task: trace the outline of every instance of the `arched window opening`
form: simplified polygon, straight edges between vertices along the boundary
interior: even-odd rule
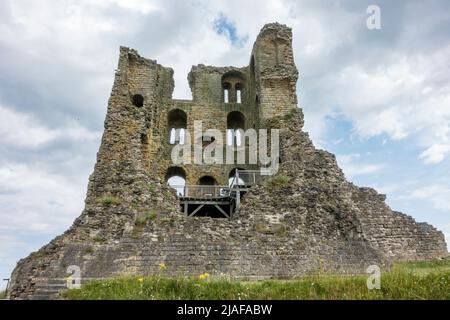
[[[229,186],[244,185],[246,184],[244,178],[245,180],[245,175],[240,175],[239,177],[239,171],[244,171],[244,169],[240,168],[235,168],[230,171],[229,176],[228,183],[229,181]],[[236,177],[236,171],[238,171],[238,177]]]
[[[206,197],[216,197],[218,196],[220,191],[216,186],[217,186],[217,182],[215,178],[211,176],[202,176],[198,181],[198,187],[196,191],[196,195],[203,198]]]
[[[139,94],[135,94],[134,96],[133,94],[132,101],[133,105],[139,108],[143,107],[144,103],[144,98],[143,96]]]
[[[215,178],[211,176],[204,176],[200,178],[199,177],[198,183],[199,185],[204,186],[212,186],[217,185],[217,182]]]
[[[171,187],[176,190],[178,196],[184,196],[186,183],[186,174],[183,168],[179,167],[171,167],[167,170],[166,177],[166,181],[169,185]]]
[[[187,116],[185,112],[179,109],[175,109],[170,111],[168,115],[169,140],[169,144],[185,144],[185,137],[187,125]]]
[[[224,92],[224,103],[242,103],[243,99],[243,92],[245,80],[245,77],[243,73],[237,70],[233,70],[225,73],[222,77],[222,85]]]
[[[227,145],[232,146],[239,146],[243,145],[244,141],[243,140],[244,138],[242,134],[245,129],[245,116],[241,112],[237,111],[233,111],[228,114],[227,119]]]

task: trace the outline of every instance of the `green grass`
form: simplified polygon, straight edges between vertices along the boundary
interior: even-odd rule
[[[138,226],[143,226],[147,224],[147,222],[152,221],[154,221],[157,217],[157,216],[156,212],[152,211],[150,211],[141,216],[138,216],[135,221],[135,225]]]
[[[6,299],[6,291],[1,291],[0,294],[0,299]]]
[[[156,190],[156,185],[154,183],[150,183],[149,182],[148,187],[149,192],[154,193]]]
[[[107,239],[102,235],[99,235],[99,234],[95,236],[93,240],[96,242],[103,242]]]
[[[412,273],[418,275],[426,275],[426,274],[439,272],[446,273],[450,272],[450,259],[444,260],[428,261],[406,262],[395,263],[393,270],[398,271],[403,271]]]
[[[116,197],[108,195],[107,195],[100,197],[99,202],[101,203],[105,206],[119,205],[120,203],[120,199]]]
[[[132,237],[136,239],[140,238],[144,230],[144,228],[147,224],[148,222],[156,220],[158,217],[157,213],[152,210],[151,210],[142,215],[140,215],[136,217],[132,233]]]
[[[288,186],[291,180],[292,179],[288,176],[284,175],[277,175],[267,180],[266,181],[266,185],[272,189],[276,189]]]
[[[92,300],[105,299],[138,299],[142,300],[153,299],[171,300],[182,299],[212,299],[216,300],[225,299],[262,299],[266,300],[291,299],[450,299],[450,261],[404,263],[396,264],[391,271],[382,273],[380,290],[368,290],[366,285],[367,275],[350,276],[338,275],[312,275],[293,280],[241,281],[236,281],[211,277],[204,281],[197,278],[170,278],[162,274],[143,278],[137,277],[128,277],[90,282],[83,286],[81,290],[70,290],[64,296],[70,299]]]

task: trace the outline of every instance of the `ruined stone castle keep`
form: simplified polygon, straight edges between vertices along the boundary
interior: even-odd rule
[[[357,273],[374,264],[384,265],[394,260],[436,259],[446,256],[447,250],[443,234],[429,224],[417,222],[407,215],[393,211],[384,203],[386,197],[369,188],[361,188],[347,182],[333,155],[314,147],[303,128],[303,113],[297,106],[296,87],[298,72],[293,59],[291,29],[277,23],[264,26],[257,38],[247,66],[242,68],[226,67],[194,66],[188,76],[193,100],[173,100],[173,70],[141,56],[134,50],[122,46],[105,122],[105,128],[94,171],[90,178],[84,210],[69,230],[26,258],[19,261],[12,275],[9,298],[22,299],[55,297],[64,284],[68,266],[80,267],[82,280],[123,275],[146,275],[160,272],[159,265],[164,262],[167,275],[197,275],[206,271],[213,276],[227,276],[240,279],[289,278],[316,271]],[[238,129],[280,129],[279,172],[273,176],[261,177],[256,174],[260,164],[197,164],[173,165],[170,151],[200,119],[204,129],[219,129],[232,145],[242,149],[247,143],[237,138]],[[166,183],[175,176],[186,182],[175,190]],[[201,145],[206,146],[214,142],[211,137],[201,136]]]

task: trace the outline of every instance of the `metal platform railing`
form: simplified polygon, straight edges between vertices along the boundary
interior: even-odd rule
[[[227,186],[205,185],[187,185],[185,186],[180,185],[171,187],[177,190],[177,195],[180,197],[189,198],[187,197],[194,198],[204,199],[217,198],[224,198],[230,196],[230,188]]]
[[[232,189],[236,187],[245,186],[251,186],[257,183],[262,179],[261,174],[259,170],[236,170],[233,179],[230,184],[230,188]]]
[[[261,174],[259,170],[236,170],[232,180],[228,186],[212,185],[171,185],[172,188],[176,190],[179,197],[213,198],[227,197],[230,196],[234,189],[238,189],[247,188],[252,186],[259,182],[262,178]]]

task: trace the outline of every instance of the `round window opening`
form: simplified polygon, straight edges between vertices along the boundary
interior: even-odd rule
[[[143,106],[144,104],[144,97],[142,95],[138,94],[137,94],[132,97],[133,105],[139,108]]]

